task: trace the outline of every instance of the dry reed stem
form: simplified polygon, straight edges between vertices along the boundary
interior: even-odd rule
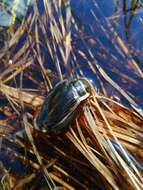
[[[142,150],[142,147],[140,147],[141,142],[141,138],[138,138],[140,133],[142,137],[142,130],[141,126],[136,123],[132,120],[128,122],[128,115],[130,112],[132,118],[132,115],[135,119],[137,116],[126,108],[125,107],[121,107],[113,101],[115,105],[114,106],[116,112],[111,107],[111,111],[107,106],[108,111],[101,108],[102,107],[97,106],[97,102],[91,101],[91,105],[94,113],[97,108],[100,109],[100,114],[102,111],[102,116],[104,115],[103,119],[97,121],[93,116],[89,115],[89,110],[85,112],[85,117],[88,122],[88,128],[90,127],[97,139],[104,154],[108,160],[109,164],[115,167],[114,165],[119,164],[123,167],[127,174],[129,180],[136,189],[141,190],[142,185],[140,181],[141,181],[140,174],[138,176],[138,171],[134,168],[136,172],[136,177],[131,170],[123,160],[118,154],[112,146],[110,147],[107,143],[109,138],[113,138],[114,137],[119,139],[124,145],[128,143],[129,150],[136,151]],[[89,161],[104,177],[114,189],[119,189],[115,181],[114,180],[114,176],[108,168],[95,156],[96,152],[96,148],[95,151],[87,144],[82,132],[79,127],[80,127],[77,122],[78,132],[79,136],[80,134],[81,141],[73,131],[67,133],[67,136]],[[19,102],[19,94],[20,94],[23,102],[28,105],[34,107],[40,106],[43,102],[44,97],[40,97],[36,95],[28,93],[23,91],[19,92],[19,90],[8,86],[1,83],[1,91],[8,96],[12,97]],[[106,155],[106,149],[113,154],[116,158],[114,161],[114,163],[108,155]],[[142,121],[138,117],[137,121],[142,125]],[[124,117],[120,116],[121,111],[122,109]],[[96,96],[98,102],[101,98],[101,97]],[[112,123],[108,124],[106,123],[106,119]],[[94,126],[94,125],[98,127],[98,131]],[[117,107],[119,107],[119,111],[117,111]],[[133,134],[130,130],[133,129]],[[107,105],[107,100],[105,97],[106,101]],[[111,99],[109,102],[111,103]],[[125,131],[130,131],[128,132],[128,133]],[[103,153],[99,153],[99,155]],[[124,114],[125,109],[125,116]]]
[[[31,94],[23,91],[24,92],[20,92],[20,89],[15,89],[17,88],[10,87],[7,85],[1,84],[0,87],[0,91],[4,94],[9,96],[13,98],[19,102],[19,95],[21,95],[22,101],[27,104],[34,107],[40,106],[43,103],[44,97],[40,97],[36,95]]]
[[[131,162],[129,166],[118,153],[110,142],[110,139],[115,140],[119,145],[124,155],[129,159],[121,145],[125,145],[125,147],[133,153],[142,161],[143,155],[142,139],[143,135],[143,122],[142,118],[143,114],[134,100],[116,83],[112,80],[98,63],[94,55],[88,47],[87,52],[94,61],[94,63],[87,58],[84,52],[77,50],[79,54],[86,62],[93,73],[96,74],[95,67],[104,79],[107,81],[127,99],[130,104],[138,114],[129,110],[125,107],[118,103],[94,93],[93,98],[89,100],[85,107],[83,109],[82,121],[76,119],[76,125],[71,127],[76,127],[76,132],[72,129],[66,134],[68,138],[83,155],[87,159],[89,163],[82,162],[79,157],[78,163],[85,165],[91,164],[101,175],[105,180],[106,189],[120,189],[120,182],[125,185],[124,189],[143,190],[143,183],[142,174]],[[77,58],[72,48],[71,41],[71,24],[73,24],[78,32],[79,29],[71,13],[71,8],[69,5],[69,1],[64,2],[66,6],[66,15],[64,20],[61,10],[62,1],[60,0],[54,5],[49,1],[44,1],[45,15],[39,16],[38,8],[36,2],[34,5],[34,16],[30,15],[25,23],[24,21],[19,29],[15,33],[11,39],[7,50],[15,46],[17,42],[27,29],[29,35],[31,31],[31,27],[26,27],[35,23],[34,34],[29,36],[28,39],[21,49],[12,57],[10,57],[15,64],[9,66],[1,76],[0,87],[1,94],[4,94],[17,114],[19,113],[16,108],[20,105],[24,110],[27,105],[34,109],[43,103],[44,97],[34,94],[26,92],[26,89],[22,89],[23,75],[23,71],[33,64],[34,59],[30,54],[29,47],[34,47],[32,51],[41,68],[42,74],[47,91],[53,87],[44,66],[44,60],[42,56],[40,47],[41,42],[38,24],[40,25],[45,40],[45,44],[56,66],[60,80],[63,80],[63,76],[61,68],[61,64],[67,69],[70,56],[77,62]],[[35,146],[30,129],[34,127],[25,118],[24,122],[26,131],[33,147],[32,153],[36,155],[40,163],[38,164],[33,163],[38,169],[44,159],[35,147]],[[116,49],[119,46],[122,53],[126,55],[129,51],[124,43],[113,28],[111,28],[118,44],[114,44]],[[44,169],[45,175],[49,176],[67,189],[76,189],[53,173],[47,173]],[[15,78],[19,73],[20,75],[21,83],[20,88],[14,88],[4,84]],[[130,59],[128,63],[132,64],[141,77],[143,76],[142,72],[134,60]],[[46,25],[48,18],[50,21],[50,29],[51,39],[48,38]],[[55,165],[54,166],[59,172],[59,173],[69,177],[67,172]],[[58,153],[68,158],[65,152],[57,147],[53,146]],[[59,14],[59,24],[54,16],[52,5]],[[63,62],[61,63],[57,56],[57,52],[59,52]],[[106,29],[102,26],[106,37],[109,38],[108,31],[106,35]],[[103,85],[103,90],[106,95],[106,90]],[[84,77],[84,73],[81,69],[80,71]],[[80,182],[75,179],[73,180],[80,184]],[[28,61],[24,60],[28,57]],[[25,64],[21,64],[23,60]],[[87,139],[87,135],[89,139],[89,143]],[[3,52],[0,56],[3,57]],[[72,175],[71,178],[75,178]],[[85,189],[87,188],[83,185]]]

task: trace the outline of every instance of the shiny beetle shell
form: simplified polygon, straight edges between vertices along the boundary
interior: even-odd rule
[[[50,134],[59,134],[65,132],[73,119],[74,119],[78,107],[82,101],[87,99],[90,95],[91,94],[91,90],[89,82],[85,79],[83,78],[79,78],[81,79],[77,79],[65,80],[59,83],[49,92],[47,96],[35,121],[35,126],[38,130],[49,133]]]

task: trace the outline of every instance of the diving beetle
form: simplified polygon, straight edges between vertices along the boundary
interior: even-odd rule
[[[41,130],[39,131],[45,132],[49,134],[60,134],[66,131],[74,118],[78,110],[79,105],[91,95],[91,85],[89,81],[87,79],[83,78],[77,78],[79,79],[62,80],[64,81],[58,83],[47,95],[43,104],[42,105],[39,113],[35,120],[35,125],[36,129]]]

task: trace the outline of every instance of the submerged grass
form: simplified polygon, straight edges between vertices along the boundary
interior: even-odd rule
[[[20,175],[12,170],[11,165],[6,166],[3,161],[0,166],[1,184],[1,189],[15,189],[19,190],[26,189],[52,189],[56,190],[63,189],[67,189],[71,190],[78,189],[102,190],[104,189],[143,190],[143,171],[133,161],[124,148],[126,148],[138,162],[142,167],[143,155],[143,146],[142,142],[143,136],[143,115],[142,111],[138,106],[133,95],[125,90],[115,81],[109,75],[99,63],[94,54],[84,41],[86,49],[86,53],[79,48],[76,53],[73,45],[72,26],[78,33],[83,32],[73,14],[69,1],[49,1],[43,0],[43,11],[42,15],[35,0],[33,6],[34,11],[29,13],[27,17],[18,28],[13,27],[13,34],[7,42],[7,46],[1,47],[0,52],[2,70],[0,76],[0,82],[1,100],[6,102],[1,104],[0,112],[4,114],[4,119],[0,120],[1,129],[0,132],[2,140],[1,153],[4,150],[9,153],[9,159],[12,160],[20,159],[25,168],[25,171],[20,171]],[[94,83],[91,85],[92,91],[92,95],[84,104],[79,107],[79,113],[75,119],[71,124],[70,128],[65,134],[54,137],[35,130],[34,125],[34,120],[47,92],[54,87],[55,81],[60,81],[66,78],[66,73],[71,77],[78,76],[77,67],[81,77],[86,77],[85,71],[79,62],[79,56],[83,59],[88,69],[96,75],[102,87],[102,93],[98,92]],[[108,97],[107,90],[100,76],[112,86],[129,102],[133,109],[129,109],[120,102],[114,100],[112,96]],[[120,49],[116,52],[126,55],[129,55],[129,50],[113,27],[110,27],[116,39],[115,44],[115,48]],[[128,65],[138,76],[142,77],[142,71],[133,58],[125,59]],[[109,38],[109,32],[105,26],[111,23],[106,19],[105,25],[100,26],[104,33],[105,37]],[[26,38],[18,49],[17,47],[18,43],[25,34]],[[112,141],[116,142],[122,153],[121,153],[113,146]],[[27,137],[22,135],[25,129]],[[94,5],[101,11],[97,3]],[[12,165],[18,164],[13,160]],[[95,21],[99,22],[95,14]],[[103,56],[107,50],[103,49]],[[48,60],[46,54],[51,55]],[[52,59],[53,63],[48,61]]]

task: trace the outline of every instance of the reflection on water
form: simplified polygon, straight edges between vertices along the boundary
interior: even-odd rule
[[[132,55],[135,59],[136,61],[140,63],[140,66],[142,69],[143,65],[139,62],[142,62],[143,56],[142,58],[143,38],[142,24],[143,22],[143,5],[142,1],[137,0],[128,1],[124,0],[122,4],[118,7],[118,10],[116,14],[114,19],[117,18],[118,24],[119,22],[118,26],[116,23],[116,29],[122,37],[128,44],[128,48],[129,48]]]
[[[13,25],[13,18],[16,17],[17,19],[17,20],[21,21],[26,14],[27,9],[30,2],[30,0],[1,0],[0,3],[0,26],[3,27],[7,27],[11,25],[12,23]]]
[[[1,63],[6,62],[6,56],[9,52],[9,58],[13,60],[17,63],[19,58],[25,60],[24,64],[31,55],[36,65],[31,72],[24,75],[24,79],[23,87],[30,88],[32,85],[37,87],[40,80],[43,76],[40,71],[39,76],[38,75],[39,69],[38,64],[43,58],[44,62],[44,66],[52,71],[53,75],[50,76],[53,83],[59,81],[59,71],[57,68],[59,64],[64,77],[81,76],[85,76],[93,81],[100,92],[110,97],[114,97],[120,102],[129,106],[130,108],[129,99],[128,101],[118,88],[118,86],[126,92],[135,102],[141,109],[143,106],[143,73],[142,75],[143,67],[143,29],[142,25],[143,21],[143,6],[142,1],[136,0],[107,0],[77,0],[79,1],[71,0],[70,2],[72,18],[68,20],[67,25],[66,32],[65,32],[61,26],[61,16],[59,19],[58,14],[66,19],[65,9],[65,5],[55,13],[53,13],[55,19],[50,22],[44,18],[49,16],[46,11],[42,11],[41,9],[43,1],[39,1],[39,5],[41,17],[38,14],[38,18],[31,27],[30,23],[31,19],[29,22],[23,37],[17,40],[13,48],[12,43],[9,39],[4,40],[0,36],[0,51]],[[11,26],[12,22],[12,18],[13,1],[0,1],[0,25],[2,28],[2,34],[5,35],[5,28]],[[26,15],[26,11],[29,1],[19,0],[17,6],[17,8],[15,13],[20,20]],[[61,41],[55,37],[51,31],[51,27],[55,20],[60,29],[58,32],[55,28],[54,32],[62,33]],[[71,35],[71,53],[68,52],[68,46],[63,47],[67,33]],[[36,80],[32,83],[26,82],[35,75]],[[39,32],[38,41],[37,38],[37,34],[32,27],[36,26]],[[8,66],[2,65],[0,73],[4,75],[3,71]],[[6,40],[11,42],[9,47],[4,47],[6,43]],[[70,55],[65,58],[63,55],[65,52]],[[41,57],[35,58],[35,55],[39,55],[40,53]],[[7,154],[4,152],[5,157],[7,158]],[[62,24],[66,24],[64,20]],[[12,80],[10,84],[14,84]],[[38,92],[42,92],[41,88]],[[53,10],[56,10],[54,6]],[[64,62],[66,59],[66,65]],[[14,168],[15,171],[18,168]]]
[[[142,55],[142,27],[140,22],[143,16],[142,9],[142,4],[138,1],[107,1],[90,1],[90,3],[86,1],[79,1],[77,2],[71,1],[72,10],[75,16],[78,26],[81,31],[77,36],[77,40],[74,34],[75,48],[75,54],[77,54],[78,63],[84,65],[83,69],[87,76],[91,75],[91,71],[88,66],[86,68],[85,60],[80,57],[77,50],[83,51],[92,62],[92,63],[99,64],[110,77],[111,78],[124,89],[132,94],[136,101],[137,101],[140,105],[143,99],[141,93],[143,89],[142,84],[142,74],[136,71],[136,66],[132,63],[135,61],[139,66],[142,71],[143,69],[141,62],[142,58],[141,53]],[[96,77],[102,79],[105,86],[107,84],[97,70]],[[125,45],[127,49],[125,50],[119,42],[120,39]],[[86,52],[89,48],[93,55],[93,57]],[[114,91],[109,85],[107,88],[112,89],[112,93]],[[136,57],[140,57],[137,60]],[[133,62],[130,64],[126,63]],[[118,91],[118,96],[120,96],[119,93]],[[81,10],[80,12],[77,10]]]
[[[84,75],[92,79],[97,87],[103,92],[102,86],[104,86],[109,96],[115,94],[125,103],[125,99],[121,96],[119,92],[114,89],[109,81],[107,81],[99,71],[99,65],[108,74],[111,79],[132,96],[134,100],[141,106],[143,98],[141,94],[142,88],[143,90],[142,83],[143,72],[142,55],[143,42],[142,22],[143,15],[142,8],[143,4],[142,1],[136,0],[122,0],[124,1],[116,0],[117,1],[95,0],[88,1],[82,0],[76,1],[72,0],[70,3],[71,8],[71,12],[74,22],[69,20],[66,33],[69,29],[71,32],[71,41],[72,55],[65,59],[63,57],[63,52],[65,51],[63,42],[56,42],[55,38],[51,32],[51,23],[46,23],[45,28],[47,33],[43,40],[44,33],[38,38],[42,42],[40,45],[40,51],[45,60],[48,60],[47,67],[55,72],[57,71],[57,65],[60,64],[61,72],[65,74],[65,78],[74,75]],[[25,16],[27,7],[30,1],[18,0],[16,1],[1,1],[1,17],[0,22],[1,26],[9,26],[13,17],[9,10],[13,11],[14,8],[16,16],[20,19]],[[54,7],[54,1],[51,7],[55,20],[58,24],[59,30],[62,31],[62,29],[58,14],[61,14],[62,17],[66,19],[66,12],[65,14],[66,6],[62,6],[61,10],[57,11]],[[7,40],[2,41],[8,37],[2,29],[2,31],[0,46],[7,45],[9,47]],[[42,14],[43,2],[38,4],[41,16],[45,14],[45,10]],[[19,44],[14,49],[13,55],[25,41],[22,39]],[[39,26],[39,34],[41,31],[41,25],[43,21],[40,18],[37,23]],[[1,50],[2,53],[0,57],[4,57],[4,52],[8,54],[7,48]],[[89,65],[89,61],[93,65],[94,71]],[[66,65],[62,64],[66,59],[68,60]],[[46,43],[50,44],[50,50],[48,46]],[[34,32],[32,38],[35,35]]]

